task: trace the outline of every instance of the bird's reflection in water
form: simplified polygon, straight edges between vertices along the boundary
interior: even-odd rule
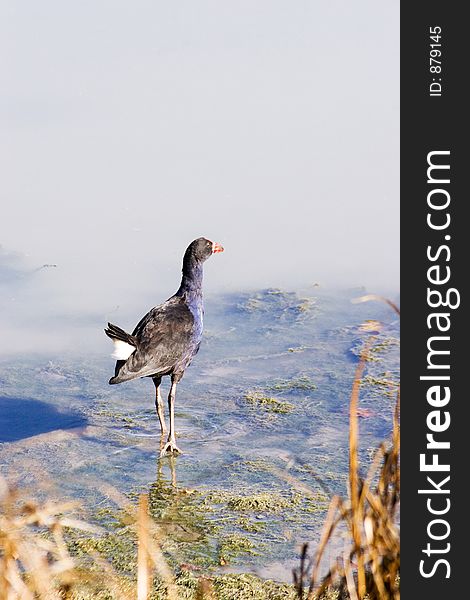
[[[160,482],[165,481],[164,470],[164,466],[168,466],[170,472],[171,484],[175,491],[177,490],[176,467],[176,460],[175,455],[171,453],[168,453],[162,457],[157,458],[157,476],[156,481],[157,485]],[[160,453],[162,452],[166,442],[166,438],[165,433],[162,433],[160,439]]]
[[[173,455],[169,454],[162,459],[157,459],[156,480],[150,485],[148,493],[149,505],[149,512],[164,534],[173,541],[181,544],[200,541],[206,536],[209,526],[200,502],[199,494],[194,490],[188,489],[177,485],[176,463],[177,459]],[[182,550],[181,560],[186,552],[180,546],[177,550]],[[162,445],[166,441],[162,435]]]

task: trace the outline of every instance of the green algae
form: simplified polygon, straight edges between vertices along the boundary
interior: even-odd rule
[[[365,384],[387,388],[394,387],[396,388],[398,384],[397,382],[390,378],[390,373],[383,373],[382,376],[374,376],[369,374],[362,378],[362,383]]]
[[[263,459],[249,459],[245,460],[239,461],[226,466],[231,469],[239,467],[245,472],[261,472],[266,471],[271,469],[271,464],[267,460]]]
[[[98,418],[110,419],[116,424],[122,424],[123,427],[128,428],[135,427],[137,424],[136,419],[128,414],[118,411],[114,411],[107,407],[101,405],[94,409],[93,417]]]
[[[214,591],[218,600],[295,600],[297,595],[292,585],[285,584],[281,584],[271,581],[265,581],[251,574],[230,574],[215,578],[213,584]]]
[[[259,407],[269,412],[280,414],[286,414],[292,412],[295,408],[293,404],[273,397],[267,396],[258,391],[250,391],[245,396],[245,400],[251,405],[258,408]]]
[[[180,570],[174,577],[178,600],[202,600],[204,596],[201,590],[205,587],[211,590],[214,600],[297,600],[298,595],[293,585],[285,583],[279,583],[272,580],[264,580],[255,575],[246,573],[238,574],[227,574],[209,577],[196,574],[186,570]],[[80,579],[80,583],[69,592],[68,597],[72,600],[114,600],[113,594],[109,591],[103,589],[103,581],[84,571]],[[167,600],[168,594],[166,583],[155,577],[150,595],[150,600]],[[122,579],[119,586],[121,590],[131,596],[135,593],[135,582]],[[329,590],[318,600],[338,600],[340,596],[339,591]],[[203,587],[202,582],[206,583]]]
[[[392,399],[396,395],[399,383],[392,378],[390,373],[384,373],[377,376],[370,374],[368,374],[362,378],[361,385],[370,390],[372,387],[375,395],[386,396]]]
[[[260,556],[268,539],[273,543],[282,543],[286,540],[281,522],[292,522],[300,526],[307,514],[327,508],[318,495],[315,501],[294,490],[272,492],[257,490],[252,493],[246,491],[236,494],[231,490],[217,490],[199,491],[182,488],[162,477],[148,487],[149,513],[158,528],[161,548],[172,569],[176,569],[179,564],[190,564],[209,572],[220,565],[241,562],[246,563],[247,557]],[[68,545],[71,554],[86,564],[90,563],[89,557],[97,554],[109,562],[119,575],[134,578],[137,548],[134,518],[127,510],[102,507],[94,515],[94,521],[106,530],[100,535],[69,534]],[[267,470],[267,461],[246,461],[252,468]],[[131,495],[136,502],[137,492]],[[278,517],[282,513],[282,521]]]
[[[273,316],[281,319],[287,316],[292,315],[294,319],[306,313],[310,313],[316,303],[314,299],[309,297],[300,297],[294,292],[288,292],[274,288],[262,290],[247,297],[243,301],[238,303],[237,309],[245,313],[263,313],[268,312]]]
[[[303,374],[289,379],[280,380],[282,379],[277,380],[268,386],[267,389],[278,391],[284,391],[288,392],[293,391],[315,391],[317,388],[317,386],[311,378],[307,374]]]
[[[277,493],[261,492],[263,493],[234,497],[230,498],[227,504],[230,509],[235,511],[250,512],[279,512],[280,510],[289,508],[300,504],[301,498],[300,494],[293,493],[290,497],[285,497]]]
[[[175,471],[168,480],[163,475],[163,468],[159,466],[156,482],[128,494],[134,505],[140,493],[148,492],[149,514],[158,527],[159,544],[171,569],[176,573],[180,564],[189,564],[200,573],[212,575],[221,565],[256,564],[269,548],[282,548],[288,540],[294,540],[307,522],[316,522],[320,515],[326,513],[328,502],[327,497],[321,493],[304,495],[294,488],[286,489],[280,479],[267,483],[264,479],[254,490],[252,485],[239,488],[239,478],[248,471],[267,474],[275,467],[267,459],[253,459],[233,462],[229,466],[233,475],[228,481],[233,481],[229,489],[193,490],[176,485]],[[71,535],[68,544],[72,555],[78,558],[83,566],[92,564],[90,557],[97,554],[110,563],[119,575],[134,580],[137,548],[134,518],[128,511],[104,506],[95,511],[93,520],[106,530],[102,535]],[[225,585],[234,585],[237,590],[237,579],[228,579]],[[194,588],[185,590],[189,598],[193,598]],[[301,475],[303,471],[295,468],[293,472]],[[273,485],[277,486],[274,491],[265,489]],[[285,534],[288,523],[289,535]],[[219,581],[218,577],[214,577],[213,582]],[[233,592],[228,587],[226,593]]]
[[[162,550],[169,561],[171,567],[175,568],[179,562],[187,562],[204,567],[217,565],[218,556],[210,542],[209,536],[215,536],[219,527],[207,517],[211,511],[203,502],[203,495],[195,491],[179,487],[163,478],[159,479],[148,487],[149,515],[158,527]],[[112,564],[117,573],[128,576],[135,577],[136,547],[135,518],[128,510],[103,507],[94,513],[92,520],[106,529],[102,535],[88,536],[72,532],[68,535],[67,542],[71,555],[86,561],[86,557],[96,553]],[[128,495],[135,500],[139,493],[135,492]]]
[[[229,510],[240,512],[267,513],[275,513],[287,508],[291,508],[300,504],[302,500],[301,494],[294,492],[287,496],[277,492],[262,492],[251,494],[241,495],[235,495],[231,492],[219,491],[215,491],[208,494],[205,501],[216,504],[225,504]]]
[[[400,342],[397,338],[393,337],[386,337],[373,346],[369,351],[373,354],[380,354],[385,352],[389,350],[393,347],[397,347],[400,346]]]
[[[312,496],[308,496],[305,500],[306,505],[305,510],[310,513],[324,512],[328,509],[330,502],[329,498],[325,494],[319,493]]]
[[[249,533],[260,533],[265,531],[267,526],[266,522],[254,521],[244,517],[240,517],[236,522],[239,527],[245,531]]]
[[[100,536],[96,536],[90,537],[69,533],[67,540],[67,547],[72,557],[81,560],[81,564],[85,564],[91,565],[90,559],[93,555],[97,554],[109,561],[117,573],[133,577],[135,574],[135,566],[137,547],[137,542],[135,534],[130,530],[119,529],[115,532],[107,532]]]
[[[366,361],[372,363],[379,363],[383,361],[385,357],[391,350],[400,346],[400,340],[392,336],[385,336],[381,334],[376,336],[375,337],[375,341],[371,348],[369,348],[366,356]],[[351,349],[352,353],[357,356],[360,356],[365,347],[365,343],[362,338],[360,341],[355,343]]]
[[[248,538],[239,534],[234,533],[223,537],[219,542],[218,549],[218,561],[221,566],[230,563],[235,558],[236,558],[242,554],[250,554],[256,556],[260,554],[255,548],[260,549],[260,543],[256,544]]]
[[[270,580],[264,580],[252,574],[243,573],[241,574],[227,574],[214,577],[209,579],[213,594],[216,600],[297,600],[298,594],[293,585],[280,583]],[[178,592],[182,592],[181,598],[188,600],[198,600],[197,591],[198,589],[196,577],[192,574],[185,573],[177,577],[176,582],[178,588]],[[328,590],[319,600],[339,600],[339,592],[332,590]],[[184,595],[187,590],[194,590],[196,595]],[[162,600],[163,596],[155,596],[153,600]]]
[[[214,510],[205,501],[205,495],[198,491],[179,487],[174,483],[160,478],[149,487],[148,494],[150,516],[159,527],[165,539],[162,550],[168,550],[181,561],[188,562],[206,567],[217,564],[217,558],[210,540],[216,537],[220,527],[219,523],[210,518]]]
[[[175,581],[178,592],[178,597],[197,600],[200,576],[209,577],[215,598],[295,598],[293,586],[263,580],[251,575],[242,574],[218,575],[213,572],[217,566],[235,563],[243,557],[261,555],[266,544],[258,537],[266,530],[267,524],[248,518],[248,514],[272,514],[298,507],[304,500],[300,493],[292,492],[288,495],[263,492],[236,496],[222,490],[216,490],[205,494],[179,488],[172,483],[162,480],[151,485],[149,491],[149,512],[161,531],[160,544],[171,569],[176,573]],[[71,555],[77,559],[85,577],[82,589],[75,590],[71,597],[77,600],[86,600],[93,598],[107,600],[113,596],[101,588],[98,595],[93,573],[98,576],[100,568],[92,558],[97,555],[109,562],[120,579],[123,589],[132,589],[136,579],[137,541],[133,518],[126,510],[104,507],[95,512],[95,520],[107,529],[102,535],[89,536],[70,531],[67,537],[67,544]],[[166,596],[165,584],[156,577],[150,598],[163,600]],[[213,511],[217,511],[217,522],[232,528],[225,529],[221,535],[208,518]],[[187,564],[191,572],[178,571],[180,564]],[[243,514],[234,521],[230,516],[230,511]],[[215,547],[209,540],[209,532],[216,541]],[[233,525],[244,533],[233,530]],[[181,536],[181,531],[192,534]],[[225,523],[220,516],[226,515]]]

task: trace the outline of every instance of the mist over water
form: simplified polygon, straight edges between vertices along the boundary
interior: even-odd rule
[[[130,331],[150,308],[164,301],[176,291],[180,283],[182,257],[169,257],[166,264],[162,261],[146,272],[136,264],[135,269],[130,269],[128,276],[114,280],[104,268],[102,275],[98,276],[99,262],[95,265],[46,263],[42,265],[28,257],[0,249],[0,324],[3,342],[0,348],[0,356],[6,357],[18,353],[26,353],[54,355],[63,353],[99,355],[111,353],[111,345],[103,332],[103,328],[109,320]],[[237,282],[224,286],[217,282],[218,276],[226,274],[226,252],[210,258],[205,264],[205,298],[212,303],[221,294],[233,297],[246,292],[272,288],[288,291],[303,289],[310,295],[318,292],[335,295],[346,290],[351,297],[363,294],[367,289],[361,286],[318,286],[313,279],[304,281],[302,285],[282,286],[273,277],[271,285],[255,287],[246,283],[243,287]],[[386,290],[392,299],[397,299],[396,290]],[[381,288],[373,287],[372,291],[376,292]]]
[[[274,287],[291,288],[318,282],[339,287],[362,285],[395,291],[398,285],[398,35],[398,10],[392,3],[334,1],[327,3],[242,2],[230,3],[180,1],[177,7],[163,2],[107,3],[64,4],[47,0],[38,4],[3,3],[0,9],[0,36],[5,67],[0,108],[2,170],[0,240],[5,252],[23,254],[25,270],[53,262],[58,267],[35,275],[23,290],[29,289],[28,314],[43,300],[50,311],[109,312],[119,305],[145,311],[147,294],[155,305],[172,294],[178,285],[182,254],[191,240],[202,235],[224,244],[227,253],[206,265],[206,292]]]

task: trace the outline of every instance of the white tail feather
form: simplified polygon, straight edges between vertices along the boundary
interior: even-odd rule
[[[112,354],[112,357],[117,360],[127,360],[129,357],[136,349],[135,347],[123,341],[119,340],[113,340],[114,346],[114,350]]]

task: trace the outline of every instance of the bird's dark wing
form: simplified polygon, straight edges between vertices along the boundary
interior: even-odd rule
[[[174,296],[163,304],[152,309],[141,320],[134,329],[132,337],[137,340],[137,350],[120,367],[118,372],[111,382],[114,383],[170,371],[179,363],[192,359],[192,338],[194,330],[194,319],[193,315],[184,301],[181,297]]]

